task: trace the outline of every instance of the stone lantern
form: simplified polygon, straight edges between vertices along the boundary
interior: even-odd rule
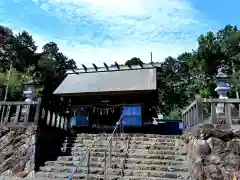
[[[33,80],[30,81],[25,84],[25,89],[23,93],[23,95],[24,95],[26,99],[25,98],[25,102],[29,102],[30,103],[34,101],[36,97],[36,91],[35,84]]]
[[[24,97],[26,98],[25,101],[25,102],[29,103],[33,103],[36,99],[36,85],[40,84],[39,83],[38,81],[31,80],[24,84],[25,86],[25,90],[23,92]],[[30,109],[29,110],[30,106],[29,105],[25,105],[22,109],[21,113],[22,117],[26,115],[27,115],[27,114]]]
[[[215,90],[218,94],[219,95],[219,99],[228,99],[228,93],[230,88],[230,84],[228,82],[228,77],[229,79],[228,75],[223,72],[223,67],[220,67],[218,70],[218,74],[216,76],[216,82],[217,88],[216,86]],[[219,115],[224,114],[224,104],[222,103],[218,103],[216,109],[216,113]]]

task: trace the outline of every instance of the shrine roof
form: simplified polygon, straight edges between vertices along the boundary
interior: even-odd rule
[[[122,66],[122,70],[107,69],[109,70],[104,69],[96,71],[92,70],[87,72],[80,72],[84,70],[75,70],[75,72],[68,72],[68,76],[64,80],[54,92],[53,94],[60,95],[66,95],[86,93],[110,92],[118,92],[133,91],[137,91],[156,90],[156,69],[157,65],[151,65],[147,64],[142,66],[132,66],[132,69],[126,68],[129,66]],[[120,67],[115,67],[118,69]]]

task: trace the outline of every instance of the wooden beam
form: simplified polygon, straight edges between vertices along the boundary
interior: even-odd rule
[[[96,71],[98,71],[98,66],[97,68],[96,64],[92,63],[92,64]]]
[[[119,64],[116,62],[115,61],[115,66],[116,66],[119,71],[120,69]]]
[[[129,64],[126,65],[130,68],[128,69],[132,69],[132,66]]]
[[[183,110],[182,113],[183,114],[187,113],[192,107],[196,105],[197,101],[198,100],[194,100],[188,107],[185,107],[187,108]]]
[[[5,101],[0,101],[0,105],[25,105],[38,104],[38,101],[29,102],[21,101],[9,101],[3,102]]]
[[[240,104],[240,99],[208,99],[204,98],[203,101],[203,103],[226,103],[224,104],[230,103],[228,104],[233,103]]]
[[[82,66],[84,68],[85,72],[87,72],[87,68],[83,63]]]
[[[98,67],[98,72],[114,71],[125,70],[129,70],[139,69],[139,67],[142,67],[142,69],[149,69],[161,67],[161,64],[163,63],[154,63],[142,64],[142,66],[138,64],[136,65],[131,65],[131,69],[130,69],[128,65],[122,65],[120,66],[117,62],[117,66],[115,62],[114,65],[115,66],[108,66],[105,62],[104,66],[100,67]],[[67,74],[86,73],[97,72],[93,66],[87,68],[85,65],[86,68],[78,68],[73,71],[72,69],[67,70]]]
[[[109,67],[108,66],[105,62],[103,63],[107,71],[109,71]]]

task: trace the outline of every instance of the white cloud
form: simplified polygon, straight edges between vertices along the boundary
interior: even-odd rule
[[[30,29],[25,29],[32,33],[37,43],[41,46],[48,41],[53,41],[57,43],[61,51],[69,57],[74,59],[78,65],[84,63],[88,65],[92,63],[101,64],[104,62],[109,63],[116,61],[123,63],[127,60],[135,56],[140,58],[147,63],[150,59],[150,52],[153,52],[153,61],[162,61],[168,56],[176,56],[181,53],[186,51],[190,51],[196,47],[196,39],[202,32],[206,32],[209,28],[207,21],[201,18],[201,13],[194,9],[188,0],[32,0],[48,13],[52,16],[56,17],[66,24],[67,35],[62,38],[57,37],[53,34],[40,34]]]

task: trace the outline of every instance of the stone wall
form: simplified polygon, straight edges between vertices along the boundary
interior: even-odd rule
[[[182,138],[185,143],[185,148],[188,153],[187,157],[189,162],[190,168],[190,174],[192,175],[192,179],[201,180],[228,180],[233,179],[234,173],[236,177],[240,178],[239,172],[240,166],[240,131],[234,130],[226,125],[208,125],[204,124],[206,125],[201,125],[190,128],[182,135]]]
[[[34,172],[38,170],[39,166],[43,165],[47,161],[57,157],[61,151],[62,144],[64,140],[67,135],[66,131],[58,128],[46,126],[39,123],[38,129],[35,125],[34,127],[30,126],[26,128],[16,128],[12,129],[8,128],[0,129],[0,179],[4,177],[4,178],[11,177],[11,179],[15,177],[23,178],[24,177],[34,177]]]
[[[0,172],[1,176],[12,176],[21,177],[32,176],[30,175],[34,172],[35,156],[36,148],[35,144],[36,140],[36,132],[34,127],[27,127],[29,128],[8,129],[10,128],[0,129]]]

